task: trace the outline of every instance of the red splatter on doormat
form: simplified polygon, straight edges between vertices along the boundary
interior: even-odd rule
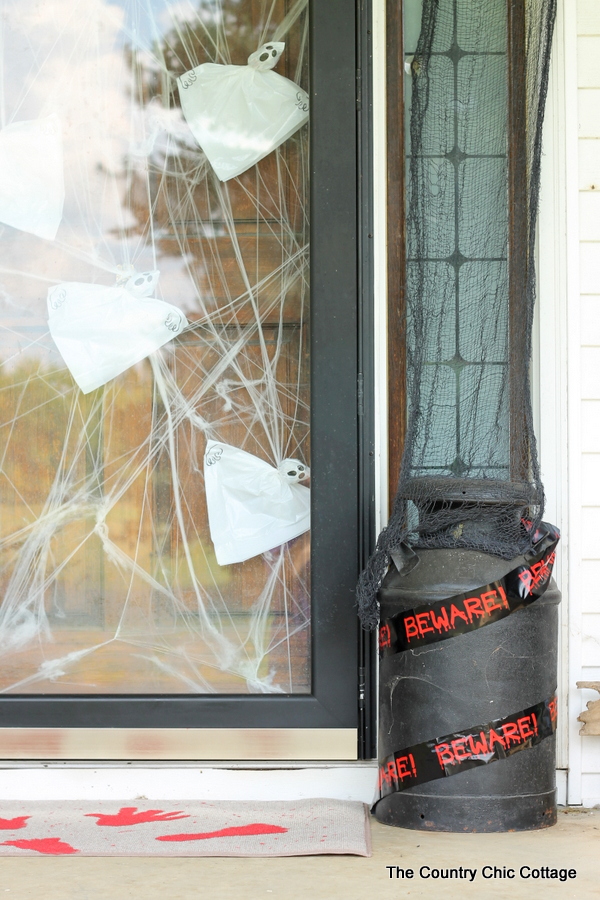
[[[371,856],[370,824],[368,807],[360,802],[320,799],[289,801],[242,802],[222,801],[165,801],[140,799],[135,801],[45,801],[36,802],[0,801],[0,856],[179,856],[266,857],[331,854]]]

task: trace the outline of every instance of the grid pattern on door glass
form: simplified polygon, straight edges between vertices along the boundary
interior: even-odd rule
[[[421,3],[406,4],[407,120],[407,203],[411,205],[411,172],[418,172],[419,231],[408,229],[407,293],[408,397],[419,398],[420,422],[411,451],[412,476],[432,475],[508,479],[510,421],[507,371],[509,322],[508,230],[508,100],[507,13],[505,0],[441,0],[437,11],[436,28],[428,66],[428,101],[417,144],[410,145],[411,81],[422,76],[414,54],[419,34]],[[411,358],[417,353],[420,358],[418,390],[412,382]],[[424,346],[415,347],[415,332],[426,337]],[[419,157],[411,163],[413,153]]]

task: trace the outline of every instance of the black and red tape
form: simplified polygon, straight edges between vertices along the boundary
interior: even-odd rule
[[[532,552],[526,559],[525,563],[515,568],[503,577],[480,588],[456,595],[434,603],[413,608],[381,621],[379,632],[379,648],[381,656],[387,656],[441,641],[476,630],[504,618],[512,613],[529,605],[543,595],[549,583],[556,556],[556,548],[560,535],[554,526],[543,523]]]
[[[379,764],[376,802],[391,794],[431,781],[456,775],[475,767],[482,766],[511,756],[515,753],[535,746],[555,733],[557,714],[557,699],[554,694],[551,698],[506,717],[404,748],[389,755]]]

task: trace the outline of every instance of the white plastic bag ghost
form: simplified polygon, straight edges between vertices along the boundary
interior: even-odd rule
[[[153,292],[159,277],[158,270],[133,275],[115,286],[106,286],[84,283],[64,283],[51,288],[48,293],[49,330],[73,377],[84,394],[103,385],[171,340],[187,326],[187,319],[177,307],[149,296]]]
[[[194,136],[203,150],[220,180],[225,181],[242,173],[274,150],[292,135],[309,119],[309,97],[296,83],[270,70],[277,64],[286,45],[282,42],[272,42],[262,46],[248,58],[248,66],[220,65],[205,62],[177,79],[183,114]]]
[[[208,441],[204,458],[204,475],[209,524],[217,561],[222,566],[243,561],[279,546],[283,543],[301,535],[310,529],[310,489],[299,482],[307,478],[310,470],[297,460],[287,460],[277,469],[250,453],[220,442]]]
[[[54,240],[62,217],[65,195],[61,127],[59,116],[52,115],[38,120],[17,122],[0,130],[0,221],[13,227],[49,240]]]

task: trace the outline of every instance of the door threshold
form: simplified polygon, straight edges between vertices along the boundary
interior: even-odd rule
[[[63,728],[0,728],[0,759],[21,760],[129,760],[170,761],[187,760],[195,762],[216,759],[241,761],[268,760],[357,760],[358,735],[356,728]]]
[[[238,771],[264,772],[275,771],[289,771],[315,769],[371,769],[377,766],[377,760],[267,760],[127,760],[85,759],[81,760],[37,759],[0,759],[0,771],[19,769],[53,769],[114,770],[127,769],[178,770],[182,769],[201,770],[216,769]]]
[[[19,800],[103,800],[126,801],[126,805],[137,805],[135,801],[169,802],[195,799],[199,800],[266,801],[323,798],[360,801],[369,804],[373,801],[377,777],[376,761],[366,762],[270,762],[262,761],[252,765],[219,761],[199,764],[187,763],[142,763],[86,762],[69,762],[49,761],[16,761],[13,765],[5,760],[0,767],[0,801]]]

